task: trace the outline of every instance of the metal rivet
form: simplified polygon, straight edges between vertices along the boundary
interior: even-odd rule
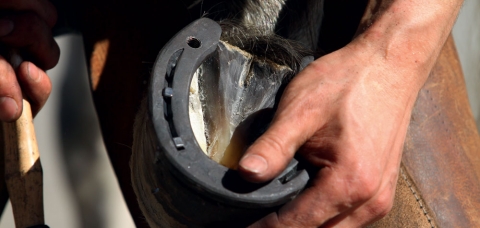
[[[163,93],[163,97],[168,98],[172,98],[173,96],[173,89],[168,87],[164,88],[162,95]]]
[[[173,140],[176,148],[179,149],[184,149],[184,143],[182,139],[183,138],[178,137],[174,137]]]

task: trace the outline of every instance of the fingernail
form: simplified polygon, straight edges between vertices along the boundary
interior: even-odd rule
[[[38,69],[35,67],[31,67],[32,64],[30,63],[28,63],[27,68],[28,76],[31,80],[36,82],[37,81],[39,80],[40,75]]]
[[[0,119],[4,121],[13,121],[18,111],[18,107],[16,103],[12,98],[8,97],[1,97],[0,100]]]
[[[1,20],[0,18],[0,37],[5,36],[9,34],[13,31],[14,27],[14,25],[12,21],[7,19],[2,18]]]
[[[247,155],[247,156],[243,158],[240,162],[240,166],[244,169],[250,172],[255,173],[261,173],[267,170],[268,166],[267,161],[263,157],[256,155]]]

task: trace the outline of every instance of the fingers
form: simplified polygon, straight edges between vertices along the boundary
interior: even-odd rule
[[[3,32],[4,37],[0,37],[0,42],[7,46],[19,49],[23,58],[34,62],[43,69],[49,69],[54,67],[59,60],[60,50],[51,33],[51,29],[47,23],[34,13],[28,12],[30,13],[24,13],[6,16],[0,20],[0,36]]]
[[[43,107],[47,100],[51,91],[51,83],[49,78],[44,71],[40,69],[30,62],[23,62],[19,67],[16,74],[12,67],[4,58],[0,56],[0,81],[3,83],[0,83],[0,121],[10,122],[18,119],[22,112],[22,98],[23,100],[22,91],[24,92],[31,104],[32,108],[32,114],[36,115],[41,108]]]
[[[60,50],[51,33],[51,29],[54,25],[57,19],[56,8],[47,0],[1,0],[0,5],[0,47],[3,55],[14,50],[20,54],[22,59],[35,62],[35,65],[29,62],[22,63],[18,69],[14,70],[10,64],[4,57],[0,56],[0,121],[14,121],[22,114],[22,96],[24,95],[31,101],[33,114],[36,114],[45,103],[51,91],[51,84],[49,79],[42,69],[49,69],[54,67],[59,59]]]
[[[358,175],[352,172],[344,173],[334,168],[326,167],[319,172],[311,187],[307,189],[293,201],[289,202],[276,213],[272,213],[254,224],[251,227],[326,227],[361,227],[370,223],[386,215],[392,208],[396,185],[396,181],[397,175],[393,174],[385,178],[392,181],[386,181],[379,184],[377,178],[369,178],[360,171]]]
[[[291,228],[302,227],[319,227],[327,222],[331,219],[349,214],[343,212],[354,211],[360,204],[350,204],[353,202],[346,198],[339,200],[338,193],[334,191],[340,189],[327,183],[325,179],[332,181],[332,178],[324,178],[325,181],[319,185],[307,189],[293,201],[290,202],[280,209],[277,213],[269,215],[250,227],[287,227]],[[343,221],[344,217],[338,220]],[[334,225],[337,223],[330,223]],[[359,227],[356,225],[352,227]]]
[[[293,80],[286,90],[282,97],[276,114],[268,130],[249,147],[239,164],[239,170],[241,175],[246,179],[252,182],[264,182],[273,178],[283,171],[290,161],[299,147],[305,143],[314,133],[317,128],[315,125],[320,125],[321,121],[320,111],[322,107],[318,106],[312,107],[307,89],[298,90],[295,88],[303,86]],[[300,74],[296,79],[301,78]]]
[[[257,139],[253,145],[249,147],[239,164],[239,170],[244,178],[253,182],[263,182],[272,179],[282,171],[293,157],[301,142],[297,142],[298,140],[303,141],[304,137],[301,132],[289,127],[294,123],[284,124],[280,123],[284,121],[278,121],[273,124],[262,136]]]
[[[389,213],[393,206],[393,201],[392,192],[385,192],[379,195],[372,199],[367,203],[354,210],[348,211],[338,215],[325,223],[321,227],[364,227],[377,221],[385,216]]]
[[[30,11],[36,13],[41,19],[45,21],[51,29],[55,24],[57,19],[57,13],[55,8],[52,3],[48,0],[33,0],[35,1],[29,0],[2,0],[0,4],[0,10],[5,11],[5,10],[10,11]]]
[[[273,213],[265,217],[261,220],[250,226],[251,228],[270,227],[280,228],[281,227],[295,228],[306,227],[319,227],[327,221],[342,213],[341,212],[352,208],[352,205],[348,205],[344,200],[338,201],[337,195],[332,189],[328,189],[326,184],[322,183],[322,184],[307,189],[293,201],[288,203],[280,209],[277,213]],[[330,194],[334,192],[334,196]]]
[[[22,96],[20,88],[15,73],[13,69],[6,59],[1,56],[0,57],[0,119],[1,121],[10,122],[16,120],[20,115],[22,111]]]
[[[355,227],[363,227],[376,221],[385,216],[391,209],[393,205],[393,201],[389,197],[388,201],[382,201],[372,200],[376,202],[372,205],[364,205],[358,208],[351,210],[346,211],[338,215],[327,221],[323,224],[319,223],[315,225],[307,223],[297,222],[293,222],[281,217],[276,213],[272,213],[268,215],[261,220],[249,226],[249,228],[292,228],[299,227],[297,228],[312,227],[344,227],[348,228]]]
[[[22,90],[26,96],[32,107],[32,113],[34,117],[45,104],[50,94],[52,86],[49,78],[45,72],[30,62],[23,62],[19,67],[17,71],[18,75],[18,79],[21,86]]]

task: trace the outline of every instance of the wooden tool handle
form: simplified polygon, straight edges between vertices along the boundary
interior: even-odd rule
[[[40,161],[38,147],[35,134],[31,107],[29,102],[23,99],[23,112],[19,119],[13,123],[3,123],[5,143],[5,179],[12,207],[16,228],[22,228],[31,227],[44,224],[43,195],[43,173]],[[14,48],[9,52],[10,63],[15,70],[23,61],[21,57]]]
[[[17,228],[23,228],[36,225],[44,224],[43,199],[43,173],[39,157],[39,153],[34,128],[31,108],[28,101],[23,100],[23,111],[21,116],[15,123],[4,123],[4,131],[6,148],[5,153],[5,177],[13,211],[15,223]]]

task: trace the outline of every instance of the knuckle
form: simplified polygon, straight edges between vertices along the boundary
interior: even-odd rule
[[[392,210],[393,206],[393,196],[389,198],[389,194],[385,194],[386,196],[379,197],[371,202],[369,206],[369,213],[373,216],[377,218],[381,218],[385,216]]]
[[[266,137],[261,137],[260,140],[263,141],[264,144],[276,151],[278,151],[284,153],[284,147],[280,138],[274,134],[270,134]]]
[[[370,199],[377,193],[378,189],[378,184],[374,183],[376,182],[371,180],[372,179],[364,178],[362,182],[361,180],[361,185],[364,193],[363,195],[363,199],[367,200]]]
[[[371,199],[377,194],[379,187],[379,182],[375,180],[377,179],[377,178],[373,176],[362,175],[362,173],[359,173],[354,179],[354,181],[350,184],[351,188],[350,195],[350,200],[351,198],[353,204],[353,202],[363,202],[367,201]]]

